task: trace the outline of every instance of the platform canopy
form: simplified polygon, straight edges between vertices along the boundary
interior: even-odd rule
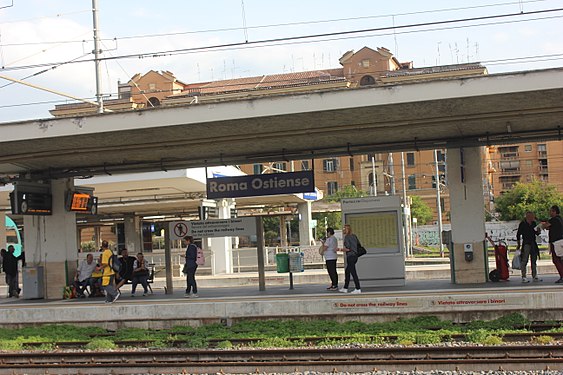
[[[368,87],[301,94],[290,94],[224,102],[188,105],[74,118],[48,119],[0,124],[0,178],[5,182],[15,178],[55,178],[75,176],[90,176],[141,171],[160,171],[192,167],[241,164],[266,161],[306,159],[349,154],[483,145],[560,139],[563,120],[563,68],[553,69]]]

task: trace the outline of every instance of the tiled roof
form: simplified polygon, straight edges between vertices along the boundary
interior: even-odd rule
[[[469,70],[484,69],[486,68],[479,63],[470,63],[466,64],[459,64],[438,66],[426,67],[392,71],[386,72],[383,75],[383,77],[391,77],[412,76],[428,74],[433,74]]]
[[[187,91],[172,96],[174,97],[198,94],[198,95],[228,93],[277,88],[304,86],[332,82],[346,81],[343,73],[343,69],[334,69],[278,74],[266,75],[251,77],[246,77],[199,84],[191,84],[187,87]]]

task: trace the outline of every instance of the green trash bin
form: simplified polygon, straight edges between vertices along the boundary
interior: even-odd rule
[[[276,259],[277,273],[288,273],[289,271],[289,258],[287,253],[280,253],[276,254]]]

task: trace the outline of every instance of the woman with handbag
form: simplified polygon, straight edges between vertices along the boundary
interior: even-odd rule
[[[327,269],[331,281],[331,285],[326,290],[334,291],[338,290],[337,258],[337,251],[338,243],[336,238],[334,235],[334,229],[329,227],[326,232],[327,232],[327,238],[323,242],[323,256],[324,256]]]
[[[338,291],[344,293],[348,293],[348,289],[350,281],[350,276],[352,276],[354,281],[355,286],[355,290],[350,293],[355,294],[360,294],[361,292],[360,281],[357,272],[356,268],[356,264],[358,260],[358,249],[359,241],[356,235],[352,233],[352,229],[349,224],[345,224],[343,229],[344,241],[344,247],[340,250],[346,253],[345,283],[343,288]]]

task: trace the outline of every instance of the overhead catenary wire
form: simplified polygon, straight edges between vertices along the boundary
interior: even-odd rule
[[[395,32],[399,30],[440,25],[462,23],[483,20],[490,20],[504,18],[510,18],[557,12],[562,12],[563,8],[554,8],[520,13],[511,13],[447,20],[409,24],[394,26],[352,30],[315,34],[276,38],[266,39],[254,41],[229,43],[187,48],[159,51],[127,54],[116,56],[99,58],[102,60],[109,60],[139,58],[151,58],[169,56],[191,53],[197,53],[213,51],[220,51],[261,47],[268,47],[279,45],[319,42],[317,39],[332,37],[349,37],[355,35],[367,36],[362,34],[374,32],[387,31]],[[54,65],[59,63],[57,62],[46,63],[11,67],[2,67],[2,70],[19,70]],[[563,15],[539,18],[528,20],[504,21],[500,21],[494,24],[500,24],[516,22],[535,21],[539,20],[561,18]],[[457,26],[457,28],[468,27],[473,27],[491,25],[491,23],[486,24]],[[75,63],[92,62],[94,59],[86,59],[74,62]],[[410,32],[438,31],[438,29],[432,30],[416,30]],[[320,40],[325,41],[337,40],[336,38]],[[396,33],[405,33],[400,31]]]

